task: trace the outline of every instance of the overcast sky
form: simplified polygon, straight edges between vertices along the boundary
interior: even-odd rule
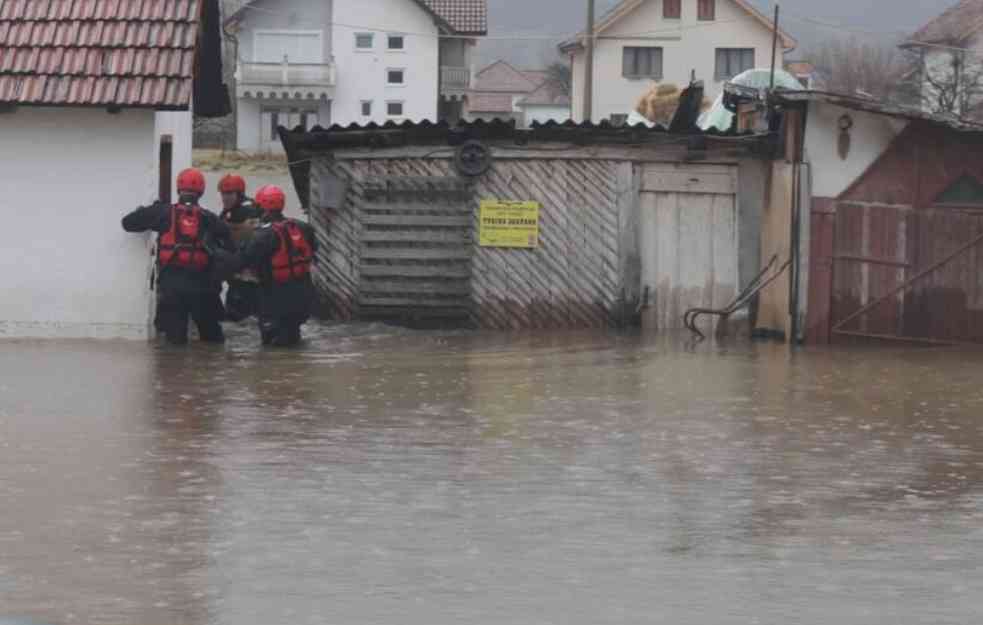
[[[786,18],[782,20],[783,27],[799,40],[803,50],[823,38],[842,34],[846,30],[822,26],[807,20],[815,20],[843,25],[860,37],[873,37],[890,42],[912,31],[959,0],[782,0],[781,5]],[[489,0],[491,35],[516,34],[531,36],[574,32],[582,27],[586,18],[586,0]],[[530,69],[544,64],[554,54],[555,46],[545,41],[518,41],[488,41],[481,44],[480,55],[483,63],[498,58],[503,58]],[[596,0],[599,15],[616,4],[618,0]],[[770,14],[774,9],[774,2],[751,0],[754,5]]]

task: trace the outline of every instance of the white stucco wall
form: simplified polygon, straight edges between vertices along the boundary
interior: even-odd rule
[[[334,0],[335,23],[332,38],[338,78],[335,98],[332,104],[332,122],[342,124],[411,120],[415,122],[437,119],[438,85],[438,29],[433,20],[420,6],[409,0]],[[361,30],[350,25],[373,27],[375,31],[374,49],[370,51],[356,51],[355,34]],[[386,73],[389,68],[406,70],[406,85],[398,87],[386,86]],[[404,51],[388,51],[386,37],[389,33],[406,33]],[[386,101],[404,101],[404,116],[397,118],[386,116]],[[361,102],[370,99],[373,103],[372,117],[361,116]]]
[[[324,61],[329,60],[332,52],[331,32],[332,12],[333,3],[329,0],[261,0],[251,3],[251,8],[244,11],[239,34],[239,55],[242,60],[249,62],[254,61],[254,30],[280,31],[284,30],[307,31],[319,31],[321,35]]]
[[[906,122],[881,115],[876,115],[823,103],[812,102],[809,106],[805,142],[806,161],[810,163],[812,172],[812,196],[836,198],[843,193],[855,180],[865,172],[888,147],[893,140],[906,127]],[[839,119],[847,113],[854,123],[850,131],[850,149],[846,159],[841,159],[838,152],[839,131]]]
[[[102,109],[48,108],[24,107],[11,114],[0,114],[0,178],[4,192],[0,196],[0,209],[5,218],[0,233],[0,337],[86,338],[91,337],[147,338],[150,318],[149,272],[151,264],[147,236],[130,235],[121,230],[120,219],[127,212],[154,199],[157,191],[155,113],[129,110],[112,116]]]
[[[525,105],[521,107],[524,111],[526,127],[530,126],[534,123],[544,123],[548,121],[556,121],[562,123],[569,120],[571,116],[569,107],[544,105]]]
[[[773,32],[760,21],[729,0],[716,0],[716,21],[709,22],[697,20],[697,4],[696,0],[682,2],[682,17],[678,20],[664,20],[662,0],[649,0],[602,33],[596,44],[594,71],[593,119],[596,123],[615,114],[630,114],[641,96],[648,91],[652,83],[651,79],[627,79],[622,76],[623,48],[627,46],[654,46],[663,48],[663,79],[659,82],[675,84],[682,88],[689,84],[692,70],[696,71],[696,79],[704,81],[706,98],[713,100],[722,92],[723,82],[715,80],[716,48],[755,48],[755,66],[760,67],[770,66]],[[582,51],[575,54],[573,72],[573,118],[579,121],[583,119],[585,55]],[[784,55],[780,48],[777,60],[778,66],[782,67]],[[639,33],[647,33],[645,39],[638,39]]]

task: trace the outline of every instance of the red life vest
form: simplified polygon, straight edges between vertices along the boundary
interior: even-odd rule
[[[275,283],[282,284],[305,278],[310,274],[313,257],[313,250],[303,231],[297,224],[290,220],[273,223],[272,228],[278,239],[279,245],[272,258],[272,276]]]
[[[159,251],[159,259],[161,267],[172,266],[199,271],[207,270],[210,259],[202,240],[202,210],[199,206],[174,205],[171,209],[171,225],[169,230],[161,234],[158,245]]]

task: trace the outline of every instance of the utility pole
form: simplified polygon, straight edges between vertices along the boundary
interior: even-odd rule
[[[770,89],[774,90],[777,55],[777,51],[779,35],[779,28],[780,6],[776,4],[774,13],[773,34],[773,40],[771,64],[770,83]]]
[[[595,10],[595,0],[587,0],[587,9],[588,12],[586,34],[587,32],[585,68],[584,96],[583,111],[583,121],[592,122],[593,84],[594,52]]]

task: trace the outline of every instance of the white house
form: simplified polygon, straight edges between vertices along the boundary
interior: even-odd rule
[[[927,112],[948,113],[964,116],[976,113],[983,99],[983,15],[983,0],[963,0],[929,22],[901,44],[901,48],[910,52],[916,59],[916,100]]]
[[[238,41],[237,102],[237,143],[240,150],[251,152],[281,151],[276,127],[303,127],[431,120],[460,118],[473,71],[470,60],[476,37],[487,32],[487,0],[257,0],[246,4],[229,17],[227,28],[235,32]]]
[[[92,0],[87,3],[43,2],[0,2],[0,184],[0,209],[5,217],[0,240],[0,337],[147,338],[152,300],[150,238],[124,233],[119,218],[136,207],[175,192],[171,173],[191,164],[191,101],[194,93],[202,113],[226,114],[228,106],[221,84],[219,8],[215,0],[157,0],[149,11],[145,3]]]
[[[770,66],[774,31],[772,21],[756,9],[746,0],[623,0],[596,24],[593,81],[592,120],[624,121],[653,81],[685,87],[693,76],[704,83],[706,97],[711,100],[721,93],[723,85],[729,78],[754,67]],[[561,51],[573,57],[573,118],[581,122],[584,117],[584,84],[586,72],[585,37],[583,33],[560,45]],[[784,52],[794,49],[796,42],[780,29],[776,63],[779,68],[783,67]]]
[[[466,116],[469,121],[498,119],[515,121],[519,127],[528,127],[537,121],[541,123],[551,120],[562,122],[570,120],[570,99],[545,70],[519,70],[504,60],[498,60],[480,70],[474,78],[472,91],[468,95]]]

